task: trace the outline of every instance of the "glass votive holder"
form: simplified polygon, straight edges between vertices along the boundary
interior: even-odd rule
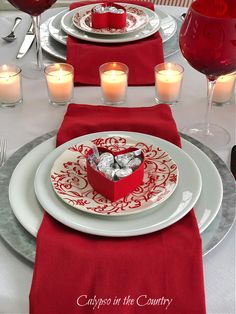
[[[73,85],[74,75],[74,69],[72,65],[64,63],[55,63],[57,64],[52,64],[45,67],[44,71],[46,78],[49,99],[49,103],[55,106],[63,106],[67,104],[72,100],[73,96],[74,84]]]
[[[22,72],[21,68],[15,65],[9,65],[3,64],[5,65],[0,65],[0,107],[7,108],[12,108],[19,104],[23,102],[22,93],[22,79],[21,72]]]
[[[221,76],[216,80],[216,81],[213,92],[213,96],[212,101],[213,105],[220,106],[221,106],[225,104],[230,104],[234,99],[234,95],[236,76],[236,72],[227,75]]]
[[[102,93],[102,101],[106,104],[120,104],[125,102],[126,98],[127,89],[128,81],[128,73],[129,69],[125,64],[118,62],[107,62],[109,63],[102,64],[99,69],[100,77],[100,81]]]
[[[184,70],[185,69],[181,66],[177,64],[171,63],[163,63],[156,65],[154,69],[155,75],[155,87],[156,95],[155,99],[157,103],[166,103],[172,105],[178,102],[180,98],[181,89]]]

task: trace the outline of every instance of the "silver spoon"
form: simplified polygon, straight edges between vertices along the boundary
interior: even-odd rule
[[[14,32],[19,23],[20,23],[22,19],[21,17],[17,17],[16,16],[15,21],[10,34],[4,37],[2,37],[2,39],[8,42],[11,42],[15,40],[16,38],[16,36]]]
[[[181,19],[184,20],[186,16],[186,13],[184,13],[181,15]]]

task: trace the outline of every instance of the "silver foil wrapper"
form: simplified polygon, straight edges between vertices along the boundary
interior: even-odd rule
[[[124,12],[124,10],[123,9],[119,9],[113,6],[104,6],[106,7],[99,5],[93,8],[93,12],[97,13],[101,13],[99,14],[109,12],[117,14],[123,14]]]
[[[141,163],[142,162],[141,159],[136,157],[137,158],[131,159],[128,163],[128,167],[129,167],[134,171],[137,167],[138,169],[138,167]]]
[[[109,152],[99,153],[97,147],[93,147],[93,152],[89,157],[88,155],[88,160],[92,168],[96,170],[101,172],[104,176],[113,181],[116,181],[120,179],[128,176],[140,165],[142,161],[141,156],[141,149],[137,150],[125,154],[119,155],[115,157]]]
[[[133,170],[130,168],[121,168],[123,169],[116,170],[116,171],[115,175],[119,178],[123,178],[129,176],[131,173],[132,175]]]
[[[129,162],[135,157],[141,155],[141,151],[140,149],[138,150],[124,154],[116,156],[115,159],[118,164],[122,167],[127,167]]]

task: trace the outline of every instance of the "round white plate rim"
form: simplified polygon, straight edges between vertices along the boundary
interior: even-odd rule
[[[36,196],[44,209],[53,217],[62,223],[72,228],[82,232],[104,236],[120,237],[127,236],[133,236],[150,233],[164,228],[177,221],[189,212],[196,202],[201,192],[201,175],[193,159],[176,146],[164,140],[148,135],[132,132],[102,132],[81,136],[79,140],[89,140],[95,137],[110,136],[131,136],[138,139],[142,138],[142,141],[148,143],[155,143],[161,147],[171,155],[175,161],[179,169],[179,182],[175,192],[166,202],[155,210],[155,207],[150,211],[134,215],[129,220],[127,216],[113,219],[112,217],[99,217],[81,212],[79,213],[68,205],[59,200],[52,188],[49,175],[53,163],[55,159],[64,149],[77,142],[79,139],[74,139],[58,147],[43,160],[36,172],[34,184]],[[191,170],[193,179],[190,187],[185,173],[185,180],[182,172],[186,172],[185,165]],[[161,219],[161,221],[158,221],[158,215],[164,215]],[[82,217],[87,224],[81,223]],[[137,223],[141,224],[137,229]],[[106,219],[110,219],[108,224]],[[113,228],[116,223],[116,229]],[[57,210],[60,206],[60,211]],[[168,215],[168,209],[170,212]]]
[[[149,21],[146,26],[139,31],[134,32],[126,34],[111,36],[102,35],[87,33],[76,28],[73,24],[72,17],[79,9],[77,8],[68,12],[64,14],[61,20],[61,27],[63,31],[75,38],[84,40],[90,42],[111,44],[116,43],[122,43],[136,41],[150,36],[156,32],[160,29],[161,23],[159,18],[156,12],[151,10],[144,7],[141,8],[145,11],[149,17]],[[152,20],[155,20],[155,24],[153,26]],[[91,9],[94,5],[88,5]],[[136,5],[132,6],[139,8],[140,6]]]
[[[170,191],[165,195],[164,195],[162,199],[159,199],[158,204],[155,203],[152,196],[147,203],[142,205],[143,208],[135,209],[130,211],[121,211],[109,214],[110,217],[116,217],[130,215],[134,215],[140,213],[158,206],[167,201],[168,199],[174,192],[178,184],[179,176],[178,166],[174,171],[177,177],[177,181],[171,184],[172,186]],[[71,147],[75,146],[75,144],[65,150],[55,159],[50,172],[50,176],[55,173],[61,173],[62,169],[62,165],[68,160],[64,157],[70,155],[73,157],[74,153],[75,155],[74,151],[69,152]],[[93,215],[108,216],[106,212],[104,213],[96,212],[92,211],[90,213],[86,206],[82,206],[78,204],[74,205],[69,204],[69,202],[63,198],[64,194],[62,196],[55,188],[52,180],[51,179],[52,186],[54,190],[57,195],[62,201],[71,206],[77,209],[90,214]],[[168,155],[164,157],[172,160],[168,161],[173,165],[177,165],[171,155],[166,152],[160,147],[153,145],[155,149],[160,148],[162,154],[164,153]],[[84,141],[80,142],[78,138],[78,142],[76,144],[80,146],[82,144],[87,146],[91,145],[91,149],[94,144],[90,141]],[[140,139],[139,141],[126,142],[127,147],[137,145],[135,144],[140,143]],[[158,197],[156,195],[154,198]],[[91,206],[93,206],[91,202]],[[136,201],[137,203],[137,196]],[[145,152],[144,155],[145,157]],[[124,210],[124,206],[123,209]]]
[[[18,164],[13,173],[10,181],[9,190],[9,198],[14,214],[23,227],[32,235],[36,237],[39,228],[43,217],[43,210],[41,206],[38,202],[35,195],[33,200],[26,195],[19,194],[19,186],[22,184],[22,179],[27,175],[29,176],[30,180],[26,182],[25,190],[28,190],[29,187],[33,185],[34,175],[37,168],[42,159],[54,149],[56,140],[55,137],[49,139],[38,145],[24,156]],[[216,182],[219,175],[218,171],[207,155],[194,145],[188,141],[182,138],[182,149],[194,158],[198,166],[202,163],[207,163],[210,167],[215,178],[214,182]],[[200,228],[200,233],[202,233],[210,224],[218,213],[221,203],[215,203],[215,199],[213,198],[214,203],[209,205],[215,208],[212,211],[211,219],[206,221]],[[200,205],[202,198],[205,203],[204,196],[202,193],[194,207],[196,216],[199,222],[199,219],[204,216],[204,210]],[[196,151],[199,151],[200,158],[204,157],[203,160],[196,159]],[[203,180],[204,185],[206,174],[202,172]],[[209,203],[209,193],[205,196],[208,198],[207,202]],[[21,199],[25,196],[25,204]],[[35,161],[37,165],[33,165],[32,161]],[[15,197],[18,192],[18,198]],[[39,155],[41,151],[42,156]],[[20,197],[20,202],[18,201]],[[220,182],[221,184],[221,177]]]
[[[87,25],[88,29],[85,28],[81,25],[76,25],[78,24],[74,21],[75,15],[79,13],[78,11],[77,13],[75,13],[72,19],[73,21],[74,26],[82,31],[90,33],[94,33],[100,35],[98,34],[104,35],[111,36],[115,35],[114,36],[123,34],[123,33],[119,33],[113,32],[113,33],[108,31],[101,33],[95,29],[95,33],[93,28],[92,27]],[[149,20],[147,14],[142,10],[144,13],[146,17],[146,21],[142,22],[144,23],[142,24],[137,27],[126,31],[124,34],[126,34],[137,31],[146,26]],[[82,18],[85,24],[85,22],[84,20],[90,15],[92,15],[89,13],[87,14],[81,13],[84,14],[81,18],[82,21]],[[133,15],[137,15],[130,12],[129,13],[130,15],[136,17]],[[83,8],[82,6],[81,8]],[[128,17],[127,18],[128,20]]]
[[[174,18],[170,15],[160,10],[155,8],[155,11],[159,17],[160,21],[160,31],[162,38],[162,42],[164,43],[172,37],[175,33],[177,29],[177,24]],[[55,28],[53,24],[57,23],[61,23],[60,22],[63,16],[67,13],[68,13],[68,10],[63,10],[47,20],[45,23],[49,20],[48,30],[51,37],[58,42],[65,45],[67,44],[67,34],[66,32],[64,36],[58,36],[58,32],[61,30],[64,32],[62,29],[58,29]],[[161,25],[163,20],[165,19],[170,19],[174,26],[169,34],[166,34],[164,30]],[[81,35],[85,33],[81,31]],[[54,29],[56,29],[55,33]]]

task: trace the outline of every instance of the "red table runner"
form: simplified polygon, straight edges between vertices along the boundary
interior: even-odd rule
[[[136,314],[140,313],[205,314],[205,306],[203,278],[201,240],[193,209],[184,218],[167,228],[147,235],[132,237],[118,238],[104,237],[86,234],[66,227],[46,214],[37,236],[37,246],[35,267],[30,296],[30,313],[103,313],[113,313]],[[70,104],[57,136],[57,146],[75,137],[89,133],[108,130],[120,130],[142,132],[163,138],[179,146],[180,140],[170,109],[167,105],[161,105],[145,108],[121,108]]]
[[[159,32],[156,32],[155,34],[147,38],[141,40],[120,44],[110,44],[94,43],[77,39],[70,36],[68,36],[67,45],[67,62],[73,65],[75,69],[75,73],[74,82],[79,84],[94,85],[100,85],[99,72],[99,66],[106,62],[115,61],[125,63],[129,68],[129,76],[128,81],[129,85],[152,85],[155,83],[154,70],[155,65],[164,62],[162,42]],[[141,5],[147,8],[154,10],[154,4],[149,2],[135,1],[127,1],[130,3]],[[87,1],[74,3],[70,7],[71,10],[77,7],[94,3],[95,6],[98,1]],[[103,1],[99,1],[100,4]]]

